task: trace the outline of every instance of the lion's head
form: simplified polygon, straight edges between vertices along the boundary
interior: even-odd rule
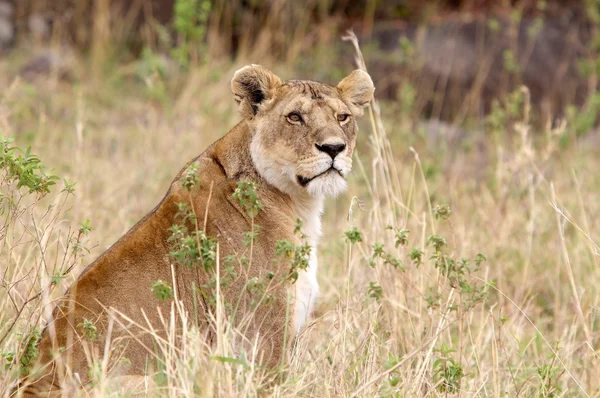
[[[346,179],[352,167],[351,155],[354,149],[358,127],[355,120],[363,115],[363,108],[372,100],[374,88],[370,75],[361,70],[355,70],[335,87],[314,81],[294,80],[283,82],[269,70],[259,65],[249,65],[237,71],[232,80],[232,91],[241,111],[252,132],[251,153],[254,164],[261,176],[278,189],[290,195],[307,194],[314,197],[337,195],[346,188]]]

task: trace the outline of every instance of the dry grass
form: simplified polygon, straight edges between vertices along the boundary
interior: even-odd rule
[[[175,347],[173,340],[157,340],[157,350],[168,359],[153,391],[160,396],[430,396],[600,396],[600,357],[598,353],[598,287],[600,283],[600,185],[597,146],[576,140],[565,146],[559,145],[559,138],[569,136],[569,127],[533,134],[529,129],[527,109],[501,131],[489,129],[463,137],[461,146],[448,144],[442,135],[435,146],[419,132],[418,115],[406,116],[403,104],[385,103],[382,118],[375,103],[364,119],[349,193],[335,201],[329,201],[324,224],[327,231],[319,249],[321,295],[315,317],[299,341],[287,373],[279,383],[270,384],[262,370],[217,358],[236,358],[231,348],[238,335],[216,311],[217,345],[208,347],[175,302],[172,315],[165,314],[165,325],[185,324],[183,346]],[[11,79],[11,59],[0,60],[0,86],[10,88],[0,93],[0,130],[22,147],[29,145],[55,173],[77,182],[75,196],[56,191],[35,205],[22,202],[23,213],[13,223],[1,246],[0,327],[0,353],[23,353],[21,334],[40,323],[40,315],[86,264],[107,248],[160,200],[172,177],[190,159],[231,128],[238,119],[227,81],[240,62],[195,67],[157,93],[163,81],[151,73],[143,82],[130,77],[135,65],[120,65],[108,74],[91,76],[78,86],[53,76],[30,83]],[[488,257],[478,271],[467,272],[458,280],[445,276],[434,264],[431,234],[446,238],[445,259],[475,258],[480,251]],[[43,294],[26,305],[11,332],[5,334],[22,304],[50,279],[56,267],[74,267],[53,293]],[[116,385],[101,367],[92,396],[122,395],[123,383]],[[78,237],[79,222],[89,218],[94,231],[80,239],[91,251],[72,257],[69,236]],[[376,242],[384,245],[385,253],[403,262],[397,269],[380,257],[370,266]],[[0,392],[5,395],[18,367],[0,367]],[[487,298],[470,304],[470,289],[486,288]],[[355,228],[362,233],[362,242],[349,243],[343,233]],[[86,60],[76,60],[73,69],[81,78],[87,77]],[[452,369],[464,372],[457,391],[452,392]],[[416,265],[409,256],[414,247],[423,252],[422,264]],[[396,246],[395,231],[407,228],[407,241]],[[273,66],[287,78],[294,77],[293,66]],[[447,359],[446,373],[439,371],[442,357]],[[450,218],[443,217],[446,203],[452,209]],[[439,352],[445,345],[454,351]]]

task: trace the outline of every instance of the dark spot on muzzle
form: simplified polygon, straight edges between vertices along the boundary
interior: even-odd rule
[[[303,177],[298,175],[297,178],[298,183],[302,186],[305,187],[311,180],[312,182],[312,178]]]

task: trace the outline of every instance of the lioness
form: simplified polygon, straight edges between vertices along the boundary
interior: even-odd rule
[[[225,308],[226,314],[239,326],[244,318],[243,331],[249,342],[260,341],[256,361],[270,368],[280,363],[294,334],[299,332],[309,316],[318,293],[316,248],[320,235],[324,196],[336,196],[346,188],[346,178],[350,172],[357,131],[357,120],[373,97],[374,87],[370,76],[362,70],[355,70],[335,87],[314,81],[290,80],[285,82],[263,66],[250,65],[236,71],[230,86],[244,120],[185,167],[174,180],[164,198],[155,208],[85,270],[55,309],[42,336],[38,369],[20,384],[23,395],[46,395],[51,392],[60,393],[66,376],[77,374],[82,383],[87,383],[90,358],[102,361],[107,340],[122,347],[116,356],[129,359],[118,366],[120,374],[143,374],[152,360],[153,337],[137,325],[151,325],[157,334],[165,333],[159,312],[168,317],[172,300],[159,300],[150,288],[156,280],[172,282],[176,297],[187,311],[205,324],[207,339],[211,338],[213,331],[208,322],[214,304],[198,291],[198,287],[215,286],[210,270],[175,265],[170,253],[173,249],[172,226],[180,223],[181,202],[186,204],[197,213],[197,228],[218,242],[219,257],[236,256],[245,251],[244,238],[254,225],[261,226],[253,244],[252,257],[245,262],[236,263],[235,277],[220,289],[224,301],[235,304]],[[289,272],[276,257],[276,243],[283,239],[299,245],[304,242],[295,231],[298,219],[302,221],[305,241],[312,247],[308,267],[298,270],[296,283],[283,283]],[[254,182],[263,208],[254,216],[233,195],[240,181]],[[269,279],[268,303],[256,306],[247,282],[253,278]],[[194,187],[190,189],[184,182],[193,173]],[[223,265],[218,264],[221,275],[225,274]],[[250,321],[243,315],[251,313]]]

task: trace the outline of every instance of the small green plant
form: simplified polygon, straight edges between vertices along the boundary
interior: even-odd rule
[[[63,180],[64,186],[63,191],[61,192],[66,192],[70,194],[74,194],[76,182],[65,179]]]
[[[434,215],[436,220],[443,219],[441,220],[446,220],[451,216],[452,212],[449,206],[447,205],[437,205],[433,210]]]
[[[216,249],[217,243],[215,239],[206,235],[205,231],[195,231],[190,234],[185,226],[179,225],[175,225],[170,228],[171,235],[167,240],[172,243],[173,247],[169,254],[177,263],[189,268],[200,266],[207,271],[213,271],[216,266]]]
[[[405,228],[397,228],[390,225],[389,225],[385,228],[394,232],[395,244],[396,249],[400,246],[407,246],[409,242],[408,238],[409,230]]]
[[[151,290],[156,296],[160,301],[168,300],[173,298],[173,290],[171,286],[167,283],[161,280],[156,280],[152,285]]]
[[[79,233],[85,236],[87,236],[93,229],[91,226],[90,221],[91,220],[87,219],[80,224]]]
[[[191,163],[187,168],[183,174],[180,180],[184,188],[188,191],[192,191],[195,187],[199,186],[198,165],[197,163]]]
[[[200,243],[200,252],[201,262],[205,270],[213,270],[217,267],[216,258],[217,243],[215,239],[208,237],[204,231],[196,231],[196,236]]]
[[[15,183],[17,189],[24,187],[28,189],[29,193],[36,193],[44,195],[50,192],[50,187],[56,184],[58,177],[54,175],[46,173],[45,168],[38,157],[31,153],[31,148],[29,147],[25,150],[12,145],[14,139],[0,137],[0,169],[4,175],[2,178],[4,184],[9,183]],[[7,198],[3,194],[0,198],[2,206]]]
[[[460,389],[461,380],[465,375],[462,366],[454,360],[450,355],[456,351],[444,344],[443,343],[440,348],[434,349],[434,353],[438,353],[438,359],[435,360],[433,364],[433,373],[438,383],[438,391],[451,394],[457,393]]]
[[[15,354],[14,351],[6,351],[8,352],[4,352],[0,353],[0,358],[1,356],[4,360],[4,370],[9,370],[12,366],[15,358]]]
[[[256,191],[256,186],[255,182],[239,181],[233,194],[233,198],[238,201],[241,207],[246,211],[247,215],[251,218],[255,218],[263,207],[261,202]]]
[[[352,227],[351,229],[345,232],[345,234],[346,240],[352,244],[359,243],[363,241],[363,237],[361,232],[355,227]]]
[[[431,293],[425,296],[425,301],[427,304],[427,308],[432,309],[436,309],[440,308],[441,295],[438,293],[429,292]]]
[[[300,239],[301,243],[296,245],[296,244],[287,240],[278,240],[276,243],[275,254],[285,263],[289,266],[289,270],[287,274],[287,279],[294,283],[297,281],[299,274],[299,270],[306,270],[310,263],[311,247],[307,241],[307,235],[302,231],[303,222],[297,218],[294,230],[294,234]]]
[[[256,243],[257,238],[260,231],[260,226],[256,225],[254,225],[253,229],[254,230],[245,232],[243,236],[243,242],[244,246],[249,247],[253,244]]]
[[[236,263],[247,266],[247,262],[245,263],[234,256],[231,255],[224,258],[223,263],[224,264],[223,271],[220,276],[220,287],[223,288],[228,286],[231,282],[235,280],[238,276],[235,266]],[[208,282],[196,288],[196,291],[201,294],[208,304],[212,306],[216,305],[216,295],[212,293],[217,285],[217,278],[216,273],[212,273]],[[225,307],[230,309],[231,303],[229,302],[225,302]]]
[[[258,196],[256,183],[247,181],[239,181],[232,196],[246,212],[246,213],[250,219],[250,231],[244,232],[242,240],[249,252],[247,257],[245,252],[239,255],[239,259],[240,265],[247,267],[252,263],[254,249],[254,245],[258,238],[260,230],[260,226],[255,224],[255,220],[259,213],[263,209],[263,205]]]
[[[246,290],[250,295],[251,299],[250,303],[250,307],[254,309],[260,304],[268,304],[272,301],[272,297],[266,294],[267,290],[267,281],[263,278],[258,277],[254,277],[249,279],[246,285]]]
[[[39,212],[42,199],[49,193],[59,178],[47,172],[39,157],[31,153],[31,148],[23,149],[13,145],[13,139],[0,137],[0,237],[3,274],[0,283],[0,295],[3,300],[9,300],[12,304],[11,308],[4,306],[0,313],[0,343],[3,369],[14,372],[14,376],[27,374],[39,355],[38,346],[41,335],[40,328],[36,325],[30,326],[33,319],[39,319],[40,296],[44,294],[51,299],[55,298],[54,289],[81,260],[81,254],[88,251],[84,239],[92,229],[89,220],[82,222],[79,227],[64,234],[64,229],[56,227],[68,200],[75,191],[75,182],[64,179],[64,186],[59,196],[51,198],[45,212]],[[20,253],[34,254],[37,260],[47,261],[48,266],[37,270],[30,265],[31,261],[21,263],[12,257]],[[23,278],[18,276],[24,266],[30,274],[32,278]],[[27,332],[22,333],[18,332],[19,328],[28,326]],[[25,232],[19,231],[21,226],[25,226]],[[22,292],[15,296],[14,291]],[[16,335],[19,339],[10,339]]]
[[[303,231],[303,222],[301,219],[297,219],[295,225],[293,233],[298,236],[300,237],[300,239],[304,240],[308,237],[307,236]]]
[[[95,385],[99,383],[103,376],[102,365],[101,361],[94,360],[89,366],[87,375],[90,380],[90,384]]]
[[[76,256],[80,255],[84,253],[88,253],[91,251],[85,245],[83,239],[86,236],[93,230],[90,223],[89,219],[84,220],[86,221],[81,222],[76,236],[72,236],[69,241],[73,254]],[[60,276],[55,273],[52,282],[57,282],[54,278]],[[56,272],[62,272],[60,269]]]
[[[473,273],[477,271],[486,258],[482,253],[477,254],[473,260],[465,259],[465,258],[458,260],[451,257],[445,251],[447,244],[446,239],[439,235],[430,235],[426,242],[427,246],[432,247],[434,251],[430,258],[434,263],[434,267],[445,277],[450,287],[458,289],[463,297],[463,304],[465,309],[469,309],[479,303],[483,302],[488,296],[488,284],[478,284],[469,280],[469,276]],[[413,251],[410,256],[414,255],[416,259],[421,260],[422,253]],[[473,262],[475,266],[470,265]],[[458,309],[454,306],[453,309]]]
[[[84,318],[82,322],[77,325],[78,327],[82,328],[83,334],[88,340],[92,341],[96,339],[97,335],[97,328],[93,322],[91,320]]]
[[[396,256],[386,251],[384,245],[379,243],[375,243],[372,248],[374,252],[368,262],[371,267],[376,267],[378,259],[382,259],[384,265],[390,265],[394,268],[398,270],[404,271],[405,267],[402,261]]]
[[[401,379],[400,375],[397,369],[396,370],[392,370],[388,377],[387,381],[392,388],[396,387],[400,383]],[[401,360],[401,357],[397,357],[389,353],[388,360],[384,364],[384,368],[386,371],[395,368]]]
[[[27,369],[34,364],[39,355],[38,344],[41,338],[41,330],[37,327],[33,327],[27,334],[23,336],[22,340],[24,343],[21,350],[20,361],[22,367],[21,372],[23,372]]]
[[[51,279],[51,285],[56,285],[60,283],[66,276],[66,274],[64,270],[60,269],[58,270],[56,270]]]
[[[171,236],[167,240],[173,244],[173,247],[169,254],[178,264],[191,268],[196,266],[200,256],[197,242],[193,235],[188,234],[188,230],[186,226],[180,225],[174,225],[170,227]]]
[[[370,282],[369,284],[368,295],[369,297],[374,299],[379,302],[382,299],[383,295],[383,290],[381,286],[375,282]]]
[[[217,243],[215,239],[209,236],[202,230],[198,230],[195,224],[196,216],[190,206],[181,202],[178,206],[178,212],[176,215],[176,219],[183,223],[172,225],[169,229],[171,234],[167,241],[172,245],[169,255],[179,264],[188,268],[192,268],[200,266],[207,271],[211,271],[215,269],[216,265],[216,249]],[[189,232],[188,225],[193,225],[193,232]]]
[[[429,245],[433,247],[436,253],[441,252],[443,248],[448,245],[447,244],[446,239],[441,236],[437,235],[432,235],[430,236],[429,236],[426,243],[427,243],[428,247]]]
[[[423,262],[423,258],[424,252],[417,248],[413,248],[409,254],[409,257],[412,263],[415,267],[419,267]]]
[[[562,390],[558,383],[564,371],[559,367],[556,366],[557,357],[555,353],[560,350],[558,342],[553,347],[554,351],[549,355],[549,362],[541,365],[537,367],[537,374],[539,378],[538,393],[539,398],[552,398],[562,396]]]
[[[298,279],[299,273],[298,275],[299,270],[306,270],[309,265],[311,249],[310,245],[306,242],[302,244],[298,245],[286,240],[280,240],[276,242],[276,247],[275,251],[277,255],[289,264],[288,279],[294,283]]]

